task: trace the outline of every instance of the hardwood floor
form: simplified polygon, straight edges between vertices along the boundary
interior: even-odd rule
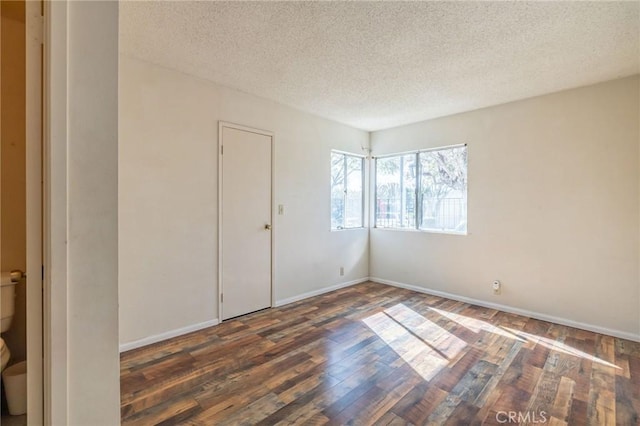
[[[207,329],[122,354],[121,359],[121,409],[123,425],[179,424],[200,425],[348,424],[413,425],[539,424],[568,425],[639,425],[640,404],[640,344],[638,343],[374,283],[364,283],[282,307],[258,312]]]

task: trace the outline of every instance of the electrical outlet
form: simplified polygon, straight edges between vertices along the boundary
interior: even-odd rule
[[[344,267],[340,267],[339,273],[340,271],[340,276],[344,276]]]
[[[501,292],[501,284],[499,280],[495,280],[492,285],[493,291],[493,292],[495,295],[499,295]]]

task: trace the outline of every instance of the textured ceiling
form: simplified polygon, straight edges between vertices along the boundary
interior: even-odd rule
[[[381,129],[635,74],[640,71],[640,2],[193,2],[175,1],[142,2],[120,2],[120,46],[122,53],[203,78],[365,130]]]

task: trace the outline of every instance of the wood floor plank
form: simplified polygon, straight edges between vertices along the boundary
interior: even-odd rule
[[[616,409],[615,396],[616,390],[615,388],[616,368],[614,364],[614,349],[613,338],[609,336],[597,335],[596,340],[595,354],[597,359],[592,365],[591,387],[589,394],[589,405],[588,418],[590,422],[597,422],[601,424],[612,425],[616,423],[615,417]]]
[[[588,403],[585,401],[577,399],[574,399],[571,404],[571,410],[567,422],[570,425],[584,425],[588,424]]]
[[[640,401],[633,398],[633,388],[639,388],[638,383],[634,384],[628,379],[624,377],[616,377],[616,404],[615,408],[616,414],[616,421],[623,424],[640,424]]]
[[[423,387],[416,387],[417,392],[411,391],[392,408],[393,411],[411,423],[418,425],[424,424],[426,420],[448,395],[447,392],[435,386],[429,386],[425,382]]]
[[[163,422],[166,424],[175,424],[183,418],[185,414],[188,418],[193,416],[201,411],[199,404],[193,399],[187,399],[169,400],[164,404],[159,405],[145,412],[141,415],[129,417],[128,424],[138,426],[143,426],[151,424],[158,424]]]
[[[499,385],[496,389],[500,396],[497,398],[491,408],[491,411],[495,413],[502,412],[526,412],[528,403],[531,397],[529,392],[519,389],[509,385]],[[490,413],[488,417],[491,417]]]
[[[376,283],[366,282],[294,303],[226,321],[222,324],[121,354],[121,413],[123,425],[300,425],[477,425],[504,424],[505,415],[530,416],[517,422],[524,424],[544,413],[549,425],[638,425],[640,409],[640,343],[625,340]]]
[[[568,420],[573,400],[573,390],[575,386],[575,382],[567,377],[561,377],[561,378],[555,400],[549,413],[555,418],[566,423]]]
[[[499,364],[494,374],[493,373],[484,387],[473,402],[476,407],[482,407],[487,401],[495,388],[502,379],[519,352],[522,346],[522,342],[516,341],[502,360],[498,360]]]

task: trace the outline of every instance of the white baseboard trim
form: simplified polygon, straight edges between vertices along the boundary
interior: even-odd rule
[[[172,330],[162,333],[119,345],[119,349],[120,353],[135,349],[155,343],[192,332],[213,326],[218,325],[220,320],[215,319]]]
[[[575,321],[563,318],[526,310],[506,305],[499,304],[440,291],[426,288],[419,286],[397,282],[376,277],[370,277],[369,280],[375,282],[427,294],[441,297],[488,308],[533,318],[549,322],[585,330],[634,341],[640,342],[640,334],[636,334]]]
[[[276,301],[274,307],[278,307],[299,301],[305,299],[326,293],[347,287],[364,282],[369,281],[369,277],[366,277],[342,283],[305,293],[292,297]]]
[[[173,330],[134,341],[125,343],[119,345],[119,349],[120,353],[146,346],[155,343],[192,332],[213,326],[218,325],[220,320],[215,319],[213,320],[204,322]],[[286,299],[276,301],[274,307],[277,307],[336,290],[364,282],[368,281],[370,277],[366,277],[359,279],[334,285],[310,292],[305,293]]]

